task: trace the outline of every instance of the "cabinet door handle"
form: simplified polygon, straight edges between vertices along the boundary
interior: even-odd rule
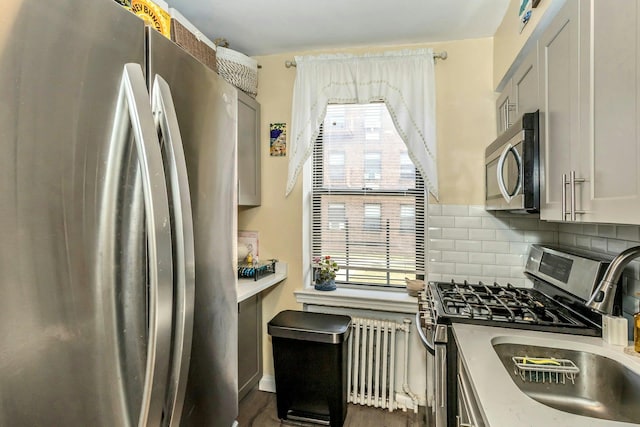
[[[585,178],[576,178],[576,174],[575,170],[570,172],[570,179],[571,201],[571,213],[570,217],[571,221],[576,221],[576,214],[582,214],[585,212],[581,210],[577,212],[576,207],[576,183],[581,183],[585,182]]]
[[[561,201],[562,217],[562,221],[566,220],[567,215],[566,202],[567,195],[566,192],[566,187],[569,183],[567,180],[567,174],[563,174],[562,177],[562,192]]]

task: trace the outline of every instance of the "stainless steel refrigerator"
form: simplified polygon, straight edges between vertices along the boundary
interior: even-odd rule
[[[0,426],[60,425],[69,426],[231,426],[237,416],[237,312],[234,263],[236,227],[236,90],[170,41],[144,27],[143,22],[111,0],[49,0],[20,0],[6,4],[0,17]]]

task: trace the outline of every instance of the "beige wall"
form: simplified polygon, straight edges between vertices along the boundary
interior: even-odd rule
[[[484,195],[483,178],[484,149],[495,136],[494,95],[492,77],[493,42],[491,38],[428,44],[437,51],[446,50],[450,56],[444,61],[438,61],[436,66],[438,161],[440,188],[440,202],[450,204],[482,204]],[[288,278],[283,284],[263,294],[264,348],[265,374],[273,373],[270,340],[266,333],[266,322],[283,309],[302,309],[295,301],[293,291],[302,288],[302,179],[300,178],[291,195],[284,198],[288,158],[269,157],[269,123],[286,122],[290,131],[291,107],[295,68],[285,69],[284,60],[292,60],[295,54],[317,54],[321,51],[257,57],[260,67],[257,100],[261,103],[262,206],[255,208],[239,208],[238,225],[240,230],[256,230],[260,232],[260,258],[265,259],[275,257],[289,264]],[[342,50],[342,52],[359,53],[424,46],[415,45]]]
[[[564,0],[541,0],[537,8],[532,9],[532,15],[530,20],[520,34],[520,24],[518,18],[518,12],[521,0],[510,0],[504,19],[494,35],[493,81],[493,87],[496,88],[507,72],[517,55],[535,30],[552,3],[557,3]]]

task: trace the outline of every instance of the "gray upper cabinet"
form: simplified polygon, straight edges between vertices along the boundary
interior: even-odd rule
[[[254,99],[247,95],[238,89],[238,206],[259,206],[261,203],[261,161],[260,138],[260,104]]]
[[[511,77],[506,83],[496,102],[497,133],[500,134],[513,124],[517,118],[526,112],[532,112],[538,110],[539,106],[538,57],[538,52],[535,46],[526,57]]]
[[[505,86],[499,96],[496,102],[497,135],[499,135],[505,131],[509,127],[513,124],[513,120],[515,120],[516,108],[512,93],[512,85],[513,81],[511,78]]]
[[[580,153],[579,116],[580,99],[579,86],[580,78],[579,55],[579,9],[577,1],[569,0],[564,6],[539,40],[538,47],[540,61],[541,87],[541,112],[540,116],[541,152],[543,168],[541,175],[541,219],[563,221],[563,214],[567,205],[567,185],[564,180],[572,171],[582,178],[583,174],[578,158]]]
[[[527,112],[534,112],[539,109],[539,88],[538,51],[534,46],[515,73],[512,79],[512,97],[515,104],[516,118]]]
[[[538,43],[541,63],[542,131],[544,168],[541,219],[585,222],[639,224],[640,218],[640,119],[640,0],[632,0],[621,2],[603,2],[595,0],[568,0]]]

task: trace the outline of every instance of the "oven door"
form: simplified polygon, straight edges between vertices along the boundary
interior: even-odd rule
[[[431,377],[432,381],[427,381],[431,388],[427,392],[427,396],[433,396],[433,403],[428,414],[429,421],[427,425],[435,427],[447,427],[448,423],[448,389],[447,385],[448,379],[448,365],[447,349],[448,335],[447,326],[443,325],[436,325],[432,328],[427,328],[425,332],[421,325],[420,318],[420,311],[416,316],[416,327],[421,340],[430,354],[434,356],[431,368]],[[427,366],[427,372],[429,372],[429,366]]]
[[[523,144],[525,133],[524,131],[520,131],[508,141],[486,157],[485,175],[486,189],[486,209],[491,210],[518,210],[524,208],[524,203],[523,182],[524,178],[523,159]]]

